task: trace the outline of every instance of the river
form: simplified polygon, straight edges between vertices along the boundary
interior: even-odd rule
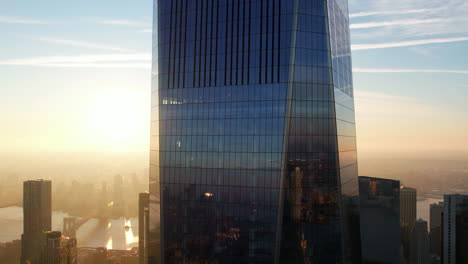
[[[137,217],[127,218],[123,218],[116,219],[109,219],[108,221],[97,219],[91,219],[78,229],[77,234],[77,238],[78,246],[83,247],[101,247],[106,246],[113,249],[130,249],[138,246],[138,221]],[[0,208],[0,242],[8,242],[16,239],[20,239],[23,229],[23,212],[21,207],[7,207],[5,208]],[[430,204],[439,202],[441,199],[428,198],[426,199],[417,201],[417,218],[421,218],[429,222],[429,212]],[[59,211],[53,211],[52,226],[54,231],[62,231],[63,227],[63,218],[70,215]],[[132,227],[126,229],[125,226]]]
[[[417,216],[418,220],[420,218],[427,221],[429,227],[430,217],[430,204],[437,203],[443,201],[443,199],[427,198],[423,200],[417,200]]]
[[[137,217],[127,218],[123,218],[105,220],[95,219],[91,219],[78,229],[77,234],[77,238],[78,246],[83,247],[101,247],[106,246],[113,249],[130,249],[138,246],[138,221]],[[8,207],[4,208],[0,208],[0,243],[7,242],[21,238],[23,230],[23,214],[22,207]],[[63,227],[63,218],[70,215],[59,211],[54,211],[52,215],[52,226],[54,231],[62,231]],[[131,228],[125,228],[126,226]]]

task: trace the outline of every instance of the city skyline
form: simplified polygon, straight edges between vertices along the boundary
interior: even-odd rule
[[[27,7],[16,1],[3,1],[0,16],[0,26],[6,34],[2,36],[3,51],[0,55],[0,79],[5,90],[1,100],[0,122],[7,128],[0,132],[0,144],[2,151],[22,153],[33,146],[35,151],[52,152],[56,151],[145,152],[149,143],[149,100],[147,96],[149,89],[151,46],[151,0],[129,5],[123,1],[111,2],[63,4],[47,1],[38,6]],[[468,129],[463,114],[467,110],[463,100],[467,93],[467,67],[463,60],[467,41],[466,15],[467,3],[455,0],[442,3],[438,1],[400,1],[390,4],[383,0],[364,3],[350,0],[351,34],[353,45],[358,146],[361,157],[371,157],[377,154],[400,153],[449,152],[457,157],[466,153]]]

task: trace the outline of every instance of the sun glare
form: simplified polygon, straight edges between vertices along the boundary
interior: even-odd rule
[[[112,236],[111,238],[110,236],[106,244],[106,248],[109,250],[111,250],[113,246]]]
[[[134,236],[132,225],[130,219],[125,219],[125,230],[126,228],[125,234],[125,238],[127,249],[128,250],[132,248],[134,243],[138,242],[138,238]]]
[[[114,152],[124,152],[146,143],[144,137],[149,125],[149,108],[148,104],[149,100],[145,94],[122,90],[110,91],[106,93],[98,95],[90,110],[89,123],[89,128],[92,135],[104,149]]]

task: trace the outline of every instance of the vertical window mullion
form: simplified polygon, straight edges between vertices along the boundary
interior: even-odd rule
[[[243,18],[242,25],[243,23],[243,28],[242,33],[243,31],[242,42],[242,59],[243,57],[242,64],[242,73],[241,80],[242,80],[241,84],[246,84],[245,80],[246,72],[246,44],[245,46],[246,39],[248,39],[246,32],[246,21],[247,13],[246,0],[244,0],[243,3]]]
[[[228,43],[227,45],[228,39],[228,25],[229,25],[228,21],[229,15],[228,17],[229,9],[229,0],[226,0],[226,17],[225,40],[225,52],[224,57],[225,55],[224,66],[224,85],[228,85],[227,80],[228,69],[227,65],[228,51]]]
[[[239,73],[240,69],[239,64],[239,58],[240,42],[241,38],[240,33],[240,16],[241,18],[240,12],[241,14],[240,5],[241,0],[238,0],[237,3],[237,16],[234,18],[237,20],[236,27],[237,25],[236,34],[237,38],[236,39],[236,54],[235,52],[236,58],[236,62],[235,77],[236,75],[235,81],[235,85],[239,85]]]
[[[198,87],[198,85],[195,80],[199,80],[199,76],[198,78],[195,78],[195,75],[198,75],[198,72],[196,71],[197,57],[197,49],[198,31],[199,26],[198,19],[199,16],[198,11],[199,13],[198,6],[198,1],[200,0],[194,0],[196,1],[195,6],[196,6],[195,11],[195,25],[194,50],[193,57],[194,55],[193,64],[193,70],[192,68],[193,74],[193,87]]]
[[[278,0],[278,25],[277,30],[278,38],[277,49],[278,47],[277,65],[278,65],[277,72],[277,80],[275,81],[279,82],[280,80],[280,61],[281,49],[280,45],[281,41],[280,39],[281,33],[280,35],[281,29],[281,15],[282,17],[281,8],[281,1],[283,0]]]
[[[263,83],[262,76],[262,67],[263,55],[262,57],[263,51],[263,40],[262,42],[263,36],[263,0],[260,0],[260,39],[259,37],[260,43],[260,49],[259,53],[260,57],[259,68],[259,82],[260,84]]]
[[[180,10],[181,0],[177,0],[176,3],[176,34],[174,46],[175,46],[174,59],[175,59],[174,68],[174,88],[179,88],[180,68],[180,60],[181,32],[182,31],[181,24],[182,17],[180,14]]]
[[[214,82],[213,84],[214,79],[213,78],[212,79],[214,70],[213,67],[213,57],[215,57],[213,54],[214,49],[215,51],[215,46],[213,41],[214,37],[214,32],[213,34],[214,29],[214,25],[216,24],[214,20],[214,6],[216,2],[217,1],[213,1],[212,3],[211,1],[211,26],[209,42],[210,42],[210,65],[209,70],[210,68],[209,75],[210,85],[208,86],[215,86]]]
[[[202,27],[203,27],[203,4],[204,0],[199,0],[200,4],[200,8],[199,13],[200,11],[200,35],[199,54],[199,58],[200,58],[198,62],[199,64],[199,80],[198,78],[199,86],[197,87],[201,87],[204,85],[201,80],[201,76],[203,75],[202,60],[202,47],[203,31]]]
[[[232,4],[231,9],[231,43],[230,58],[231,56],[230,65],[230,69],[229,74],[230,76],[229,81],[229,85],[232,85],[233,83],[232,78],[233,80],[233,63],[234,43],[234,21],[234,1],[231,1]]]
[[[265,51],[265,83],[267,83],[269,82],[268,77],[268,67],[270,66],[269,61],[272,58],[269,58],[269,48],[270,50],[269,43],[269,26],[269,11],[270,7],[269,5],[270,1],[268,0],[266,2],[266,15],[262,20],[264,19],[266,22],[266,27],[265,37],[266,35],[265,44],[266,44]]]
[[[275,82],[274,81],[275,71],[275,55],[278,56],[280,55],[275,53],[275,22],[276,22],[275,18],[275,14],[276,8],[275,10],[276,4],[275,6],[276,1],[272,1],[272,9],[273,9],[271,13],[272,14],[271,21],[272,25],[271,26],[271,53],[272,55],[270,61],[271,59],[271,77],[269,81],[271,83]]]
[[[213,38],[215,43],[215,49],[214,54],[215,58],[214,71],[214,81],[213,83],[215,87],[217,85],[217,81],[218,67],[217,68],[218,62],[218,46],[219,30],[219,26],[218,22],[219,18],[219,2],[216,1],[216,13],[215,20],[213,20],[213,22],[215,25],[216,30]]]
[[[251,12],[252,6],[252,1],[248,0],[247,0],[249,4],[248,25],[248,46],[247,50],[248,54],[247,67],[247,78],[248,82],[246,83],[250,83],[250,63],[251,49],[250,44],[251,46],[251,35],[252,21],[251,17],[252,11]]]
[[[182,71],[182,83],[181,87],[184,88],[185,88],[186,84],[186,69],[185,64],[186,66],[187,50],[187,35],[188,17],[188,13],[189,15],[188,8],[188,0],[185,0],[185,13],[184,15],[185,19],[185,23],[184,28],[185,26],[183,42],[184,43],[183,47],[183,51],[182,64],[183,66],[181,67]]]
[[[174,16],[173,11],[174,13],[173,6],[173,1],[171,1],[170,6],[170,20],[169,39],[169,47],[168,66],[168,88],[172,88],[173,86],[173,82],[174,74],[172,68],[174,63],[171,63],[174,59],[172,55],[173,45],[174,45],[173,40],[173,36],[175,28],[175,26],[173,22]]]
[[[204,71],[204,78],[203,87],[207,87],[208,78],[207,77],[209,70],[207,66],[209,65],[207,61],[208,58],[209,60],[209,55],[207,54],[208,50],[208,14],[206,13],[209,13],[208,6],[208,1],[210,0],[204,0],[203,3],[203,9],[205,12],[204,19],[204,23],[203,23],[205,27],[204,34],[204,47],[203,45],[204,53],[204,57],[203,61],[204,63],[203,67]]]

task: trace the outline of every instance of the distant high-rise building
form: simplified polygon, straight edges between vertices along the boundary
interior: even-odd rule
[[[100,215],[104,217],[108,217],[109,215],[109,201],[107,184],[106,182],[102,182],[101,185],[101,191],[98,202],[99,203],[99,207]]]
[[[64,237],[62,235],[62,246],[61,246],[65,256],[65,264],[76,264],[78,263],[77,250],[77,242],[76,238]]]
[[[435,227],[440,227],[442,223],[442,216],[444,205],[443,201],[438,203],[434,203],[430,205],[430,229],[437,228]]]
[[[411,243],[411,249],[410,253],[411,257],[411,264],[425,264],[429,263],[429,239],[427,221],[420,219],[415,221],[415,225],[412,232]]]
[[[139,264],[148,264],[148,243],[149,221],[149,204],[150,200],[149,197],[149,193],[140,193],[139,196],[139,252]]]
[[[22,237],[22,244],[21,263],[27,263],[27,261],[34,263],[42,263],[43,253],[45,240],[43,232],[51,230],[52,209],[51,204],[51,181],[41,180],[30,180],[23,183],[23,218],[24,229]]]
[[[401,233],[401,237],[403,248],[403,254],[406,260],[409,260],[410,254],[410,244],[412,234],[416,220],[417,206],[417,194],[416,189],[402,186],[400,189],[400,217]]]
[[[63,220],[63,235],[68,237],[75,238],[76,238],[76,232],[77,218],[75,217],[65,217]]]
[[[437,255],[437,256],[441,256],[442,250],[441,245],[442,247],[442,221],[443,209],[444,205],[443,202],[438,202],[440,203],[435,203],[430,205],[430,239],[431,253]]]
[[[444,195],[443,224],[442,222],[443,230],[443,249],[442,256],[443,264],[451,264],[468,263],[468,195],[462,195],[457,194],[453,195]]]
[[[36,232],[34,233],[26,233],[22,234],[21,239],[21,264],[44,263],[46,243],[47,242],[46,237],[46,232]]]
[[[157,248],[150,246],[150,262],[175,263],[360,263],[360,230],[355,121],[348,8],[348,0],[226,0],[220,1],[154,0],[154,24],[150,187],[150,236],[155,242],[161,238],[162,257],[156,256]]]
[[[125,215],[125,209],[123,185],[124,185],[123,178],[121,175],[115,175],[113,181],[113,214],[114,216],[119,217]]]
[[[400,247],[401,243],[400,238],[400,181],[367,177],[359,177],[361,228],[362,254],[362,263],[379,263],[396,264],[400,263]]]
[[[26,258],[20,263],[24,264],[31,264],[35,263],[42,264],[77,264],[77,246],[76,239],[63,236],[60,231],[43,231],[45,232],[36,233],[22,236],[28,238],[29,244],[34,246],[32,257]]]
[[[30,180],[23,183],[23,194],[24,232],[22,233],[32,233],[46,231],[50,231],[51,229],[52,218],[51,195],[51,181],[41,180]]]
[[[60,264],[64,263],[64,252],[62,252],[62,248],[61,237],[62,237],[61,232],[55,231],[51,231],[53,232],[48,232],[46,233],[45,254],[45,260],[44,264]]]

